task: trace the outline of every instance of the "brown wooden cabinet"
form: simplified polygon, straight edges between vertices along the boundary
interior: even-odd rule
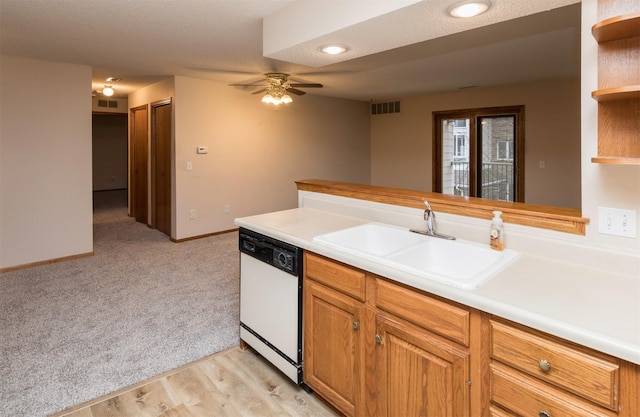
[[[490,393],[493,409],[516,415],[537,415],[541,417],[567,416],[571,417],[594,416],[633,416],[638,412],[637,397],[637,367],[613,357],[591,350],[526,327],[498,319],[491,319],[490,324],[490,352],[491,356],[490,375]]]
[[[640,60],[637,52],[640,47],[640,12],[637,8],[637,0],[598,0],[598,15],[601,20],[592,27],[592,34],[598,43],[598,90],[592,92],[592,97],[598,101],[598,156],[593,158],[591,162],[611,164],[640,164]]]
[[[379,416],[470,416],[469,385],[469,351],[458,346],[426,330],[384,314],[377,314],[376,319],[376,362],[377,412]]]
[[[325,258],[305,252],[304,302],[305,382],[346,416],[471,416],[470,314],[469,309],[442,300]]]
[[[321,396],[346,416],[407,416],[445,417],[450,416],[514,417],[519,416],[556,417],[560,416],[633,417],[640,415],[640,366],[622,360],[413,288],[309,252],[305,252],[304,301],[304,360],[305,382]]]
[[[304,308],[304,373],[305,383],[312,388],[346,416],[361,416],[364,402],[364,334],[362,330],[364,305],[362,301],[352,296],[364,295],[364,274],[328,260],[305,253]]]

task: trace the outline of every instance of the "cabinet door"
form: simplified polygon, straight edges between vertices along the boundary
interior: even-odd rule
[[[376,358],[376,370],[379,400],[378,409],[379,416],[436,416],[440,417],[453,416],[468,416],[470,412],[469,359],[468,351],[423,329],[380,314],[376,318]]]
[[[364,394],[364,344],[362,339],[361,322],[363,315],[363,307],[361,303],[345,295],[309,280],[305,280],[304,295],[304,379],[309,386],[347,416],[355,416],[361,414]]]

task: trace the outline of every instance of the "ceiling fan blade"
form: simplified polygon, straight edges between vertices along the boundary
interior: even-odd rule
[[[292,93],[296,95],[302,95],[306,94],[305,92],[294,88],[289,88],[286,90],[288,93]]]
[[[307,88],[322,88],[323,86],[322,84],[316,83],[290,83],[291,88],[292,87]]]
[[[241,87],[254,87],[259,86],[264,84],[262,81],[261,83],[245,84],[228,84],[228,86]]]
[[[251,94],[259,94],[264,92],[268,89],[264,88],[262,89],[254,92]]]

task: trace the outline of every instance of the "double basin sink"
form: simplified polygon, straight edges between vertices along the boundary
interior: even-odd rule
[[[518,256],[518,252],[511,250],[497,251],[490,249],[488,243],[484,245],[466,240],[447,240],[415,233],[405,228],[379,223],[368,223],[314,237],[314,242],[406,272],[428,279],[465,289],[475,288],[515,260]]]

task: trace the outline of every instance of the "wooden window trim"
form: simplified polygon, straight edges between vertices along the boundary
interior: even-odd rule
[[[473,195],[477,195],[477,179],[476,175],[478,162],[477,136],[478,137],[476,118],[481,117],[507,115],[516,115],[516,139],[514,145],[514,165],[516,201],[524,202],[524,190],[525,184],[524,180],[525,166],[524,150],[525,132],[525,105],[520,105],[509,106],[452,110],[446,111],[433,111],[432,116],[432,144],[433,148],[432,179],[432,189],[438,192],[442,192],[442,144],[439,138],[442,136],[440,119],[444,117],[451,118],[471,118],[475,121],[470,124],[469,164],[470,170],[469,186]]]

